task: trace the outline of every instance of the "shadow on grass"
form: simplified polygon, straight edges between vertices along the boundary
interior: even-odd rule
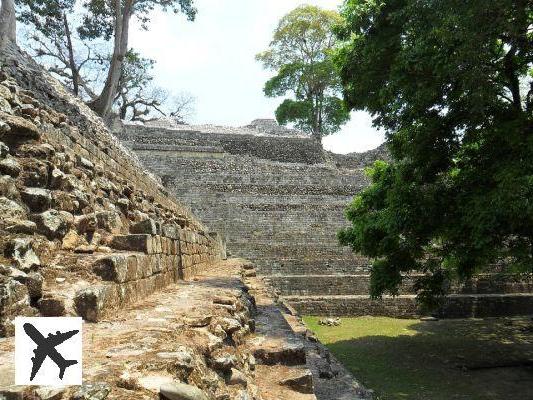
[[[533,399],[533,367],[520,365],[525,361],[533,360],[533,334],[530,330],[532,320],[455,320],[426,322],[385,319],[377,319],[380,324],[369,318],[361,319],[343,319],[341,327],[329,328],[315,325],[315,320],[308,321],[323,342],[350,371],[368,387],[376,390],[378,400],[451,400],[488,400]],[[380,330],[386,331],[382,336]]]

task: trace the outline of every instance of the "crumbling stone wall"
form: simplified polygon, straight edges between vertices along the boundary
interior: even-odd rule
[[[125,125],[118,130],[117,136],[136,153],[149,170],[162,178],[164,184],[185,204],[211,226],[224,235],[229,253],[254,260],[261,274],[267,275],[272,285],[298,311],[304,314],[331,315],[361,315],[372,314],[405,317],[415,316],[419,312],[412,280],[408,278],[400,291],[401,297],[386,297],[382,300],[369,300],[369,260],[339,246],[335,233],[346,224],[343,211],[351,199],[369,183],[363,169],[378,159],[390,159],[384,146],[368,152],[343,155],[325,152],[311,139],[279,127],[273,128],[271,122],[258,120],[243,128],[228,128],[212,126],[176,126],[170,129],[156,123],[151,126]],[[456,316],[478,316],[520,314],[533,311],[531,280],[509,285],[505,277],[470,282],[454,290],[455,294],[442,306],[441,315]]]
[[[313,140],[305,137],[283,137],[254,132],[247,128],[238,133],[226,131],[217,127],[183,127],[178,130],[131,125],[126,125],[117,136],[136,153],[149,170],[161,177],[165,185],[182,202],[190,206],[194,212],[224,237],[230,254],[254,260],[262,274],[310,274],[355,273],[367,270],[369,261],[338,245],[336,233],[345,223],[343,211],[353,195],[368,184],[362,168],[340,169],[325,160],[327,156]]]
[[[17,48],[13,47],[5,50],[0,59],[0,336],[13,334],[13,316],[39,314],[47,316],[80,315],[93,321],[178,279],[188,279],[222,257],[223,249],[219,237],[208,229],[185,207],[174,200],[156,177],[145,171],[136,157],[123,147],[91,111]]]

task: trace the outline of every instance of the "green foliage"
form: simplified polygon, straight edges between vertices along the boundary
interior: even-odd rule
[[[115,13],[114,2],[106,0],[84,0],[84,6],[88,12],[84,15],[83,22],[79,29],[79,33],[83,39],[105,38],[106,40],[110,40],[114,33]],[[176,14],[181,12],[186,16],[189,21],[194,21],[197,11],[192,0],[128,0],[122,2],[124,7],[130,2],[132,9],[131,15],[134,15],[141,23],[142,28],[147,30],[148,26],[150,13],[157,8],[161,8],[164,12],[170,10]]]
[[[300,6],[288,14],[280,21],[268,50],[257,55],[257,59],[263,63],[266,68],[276,71],[277,75],[266,82],[264,90],[266,96],[271,97],[284,96],[291,92],[293,98],[285,100],[276,111],[276,118],[280,124],[294,123],[296,127],[311,134],[320,141],[322,136],[337,132],[349,118],[349,113],[338,95],[341,89],[339,77],[331,58],[330,53],[336,42],[333,33],[333,27],[342,21],[337,12],[324,10],[313,6]]]
[[[74,10],[76,0],[19,0],[16,2],[19,10],[18,19],[25,24],[30,24],[40,33],[47,37],[57,37],[66,35],[63,17],[66,14],[71,14]]]
[[[336,30],[342,43],[335,56],[342,78],[345,100],[351,108],[369,111],[374,117],[374,123],[387,131],[388,145],[394,160],[391,164],[377,163],[370,171],[372,185],[357,196],[347,210],[347,218],[353,225],[339,233],[340,242],[376,260],[372,272],[372,296],[379,296],[385,292],[395,293],[402,274],[414,270],[427,273],[428,277],[419,282],[419,299],[429,306],[438,304],[435,298],[445,293],[450,279],[465,279],[487,268],[491,263],[502,262],[513,272],[533,272],[533,115],[533,83],[530,75],[533,65],[533,11],[531,2],[524,0],[494,0],[488,8],[486,2],[457,0],[441,1],[399,0],[346,0],[342,13],[346,22]]]

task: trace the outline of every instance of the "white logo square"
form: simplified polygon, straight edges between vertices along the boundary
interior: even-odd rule
[[[15,385],[36,385],[57,386],[82,385],[82,318],[72,317],[16,317],[15,322]]]

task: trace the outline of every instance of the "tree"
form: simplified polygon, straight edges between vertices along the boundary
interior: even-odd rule
[[[374,124],[387,130],[387,142],[393,158],[391,163],[378,162],[369,171],[372,185],[354,198],[345,213],[352,226],[339,232],[340,242],[373,259],[371,293],[375,297],[387,292],[396,294],[404,272],[417,271],[425,273],[417,285],[419,299],[428,306],[436,306],[451,280],[463,280],[489,268],[492,263],[501,263],[508,272],[533,272],[533,115],[533,4],[527,0],[493,0],[488,8],[484,2],[458,0],[438,1],[400,0],[346,0],[342,13],[346,22],[337,30],[342,44],[336,56],[343,84],[345,100],[351,108],[369,111],[374,117]]]
[[[101,72],[107,68],[108,64],[105,56],[95,50],[98,46],[93,42],[82,42],[77,35],[77,28],[72,27],[72,20],[82,18],[76,10],[76,0],[18,0],[18,20],[30,28],[29,41],[25,43],[34,56],[41,59],[46,59],[50,72],[54,73],[64,83],[72,88],[74,94],[90,98],[96,97],[94,84],[97,77],[89,78],[96,71]]]
[[[193,20],[196,13],[192,0],[88,0],[81,4],[76,0],[16,0],[19,4],[19,20],[33,28],[31,48],[36,56],[47,60],[50,71],[56,74],[63,82],[72,87],[74,93],[87,99],[90,106],[101,116],[106,117],[114,102],[125,97],[123,91],[128,89],[120,87],[121,75],[125,69],[123,63],[128,61],[127,49],[130,18],[134,16],[141,21],[143,29],[148,29],[149,13],[159,6],[164,10],[171,8],[175,13],[182,12],[186,14],[189,20]],[[105,51],[95,51],[99,39],[107,41],[113,40],[112,56],[107,56]],[[105,71],[107,76],[103,85],[99,88],[100,74]],[[158,101],[152,101],[151,108],[156,108]],[[75,20],[78,24],[73,28],[71,20]],[[121,82],[131,82],[130,77]],[[145,116],[150,111],[143,110]]]
[[[268,50],[256,56],[257,60],[261,61],[266,68],[276,71],[277,75],[265,83],[264,91],[267,97],[283,96],[290,92],[294,97],[283,101],[276,111],[276,118],[280,124],[294,123],[296,127],[310,134],[320,143],[323,136],[336,132],[349,118],[349,113],[338,95],[341,89],[339,76],[334,67],[330,53],[336,42],[331,28],[342,21],[339,14],[334,11],[323,10],[314,6],[300,6],[282,18],[276,30],[272,41]]]
[[[111,62],[103,89],[99,96],[89,102],[89,106],[100,115],[105,117],[111,109],[114,100],[117,94],[122,67],[128,48],[129,26],[132,15],[136,16],[141,22],[143,28],[147,29],[150,12],[159,7],[164,10],[171,9],[174,13],[183,12],[190,21],[195,20],[196,10],[193,5],[193,0],[88,0],[85,4],[89,12],[85,15],[83,26],[80,30],[82,38],[89,39],[103,37],[108,40],[114,38]]]
[[[15,43],[16,41],[16,21],[14,0],[1,0],[0,13],[0,49],[10,42]]]

